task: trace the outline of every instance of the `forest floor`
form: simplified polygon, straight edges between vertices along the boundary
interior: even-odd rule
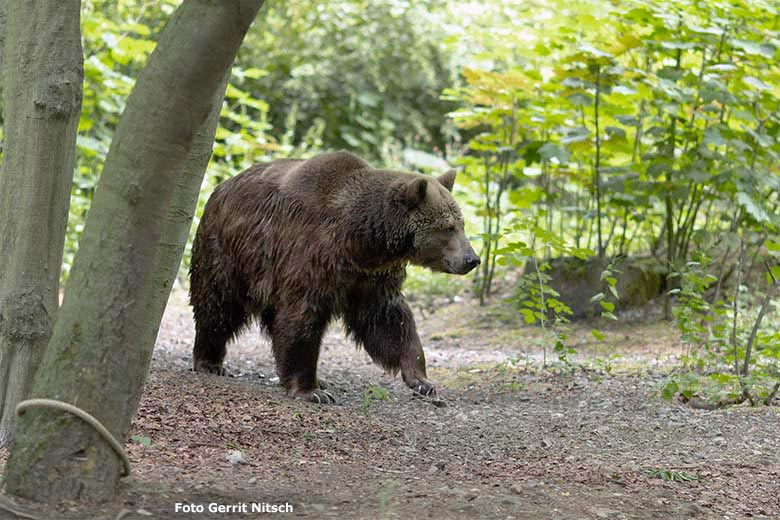
[[[663,375],[676,366],[682,347],[674,330],[651,311],[623,317],[617,324],[597,325],[607,336],[603,343],[594,342],[591,322],[572,326],[569,336],[580,367],[573,371],[541,368],[543,338],[539,330],[521,324],[515,312],[500,304],[481,308],[471,302],[453,303],[417,316],[430,373],[446,406],[412,395],[399,379],[386,375],[345,337],[336,323],[325,336],[319,370],[339,404],[318,406],[288,399],[277,384],[269,343],[254,329],[230,347],[226,363],[234,378],[197,374],[190,371],[193,327],[183,291],[174,292],[160,333],[146,390],[127,446],[133,467],[116,501],[95,511],[63,507],[55,518],[145,519],[150,518],[255,518],[257,514],[209,512],[209,504],[225,505],[292,504],[294,518],[592,519],[777,518],[780,514],[780,441],[777,409],[740,406],[718,411],[697,410],[661,399],[658,394]],[[676,483],[652,475],[660,470],[676,471],[695,480]],[[203,505],[204,513],[176,512],[176,503]],[[32,507],[33,516],[49,518]],[[6,453],[0,451],[0,474]]]

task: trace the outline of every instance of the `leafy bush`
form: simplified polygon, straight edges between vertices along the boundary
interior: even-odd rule
[[[777,323],[765,323],[764,318],[769,311],[780,306],[777,290],[780,266],[768,266],[767,277],[768,285],[759,291],[750,289],[742,283],[745,244],[741,241],[737,268],[738,278],[731,291],[717,291],[713,294],[708,290],[720,279],[706,270],[710,265],[710,257],[701,251],[695,254],[699,261],[687,263],[685,270],[679,274],[682,280],[678,304],[675,310],[676,322],[683,340],[691,348],[682,361],[691,371],[669,377],[662,392],[665,398],[672,399],[676,394],[700,407],[717,407],[749,401],[753,405],[759,403],[770,404],[780,388],[780,333]]]
[[[239,59],[240,64],[255,64],[268,72],[251,80],[247,91],[269,105],[268,119],[275,136],[285,135],[294,146],[306,141],[306,134],[316,127],[321,136],[321,146],[326,149],[349,148],[372,160],[381,160],[381,149],[389,142],[400,142],[404,145],[444,152],[447,144],[447,127],[445,114],[452,108],[439,98],[439,92],[453,81],[454,71],[445,42],[442,4],[433,1],[413,2],[382,0],[371,2],[370,7],[363,2],[314,3],[297,1],[266,3],[256,24],[263,29],[251,33]]]
[[[775,65],[777,50],[772,38],[777,10],[774,4],[746,2],[682,4],[664,1],[612,3],[594,1],[559,5],[551,19],[532,9],[524,31],[515,31],[526,41],[525,50],[489,63],[488,69],[464,68],[465,85],[445,91],[445,97],[461,106],[450,115],[461,130],[471,136],[462,165],[479,184],[480,207],[486,225],[482,235],[485,291],[489,293],[492,256],[516,213],[533,216],[545,229],[577,247],[593,248],[600,255],[616,255],[647,248],[664,260],[670,274],[687,260],[692,237],[699,232],[717,234],[729,229],[747,229],[778,224],[778,152],[780,72]]]

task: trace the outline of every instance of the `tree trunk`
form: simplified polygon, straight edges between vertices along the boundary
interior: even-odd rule
[[[76,0],[49,0],[38,2],[11,2],[0,10],[8,9],[7,27],[2,32],[5,41],[2,74],[2,89],[5,94],[3,160],[0,176],[0,341],[0,446],[9,438],[16,404],[29,392],[33,376],[47,345],[58,306],[58,290],[75,155],[76,134],[81,105],[83,73],[83,56],[80,37],[80,2]],[[0,25],[7,20],[3,11],[0,15]]]
[[[214,140],[226,89],[230,76],[229,69],[217,89],[210,114],[195,134],[191,150],[178,177],[172,200],[165,221],[161,237],[157,248],[153,273],[152,289],[148,308],[149,336],[144,340],[144,344],[154,345],[167,302],[184,253],[205,172],[212,153]]]
[[[153,347],[155,321],[149,320],[155,290],[153,280],[158,261],[157,252],[172,198],[197,133],[214,108],[216,90],[229,70],[247,29],[260,8],[263,0],[185,0],[170,19],[134,88],[113,139],[66,287],[65,298],[47,351],[33,385],[32,396],[67,401],[96,416],[116,438],[122,439],[129,429],[140,398]],[[114,496],[122,465],[107,443],[86,423],[65,413],[45,409],[28,411],[20,420],[6,468],[5,491],[36,500],[105,500]]]
[[[0,76],[3,69],[3,55],[5,42],[7,23],[7,0],[0,0]],[[2,119],[3,104],[2,85],[2,78],[0,77],[0,119]]]

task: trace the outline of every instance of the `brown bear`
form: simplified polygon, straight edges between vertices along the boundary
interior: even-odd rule
[[[394,374],[400,370],[405,383],[419,394],[435,396],[435,387],[426,377],[425,358],[412,313],[401,292],[406,265],[410,263],[446,273],[466,274],[480,263],[465,234],[462,215],[450,192],[456,177],[453,169],[437,179],[419,174],[375,169],[360,158],[344,151],[302,160],[285,159],[255,165],[218,186],[207,202],[192,248],[190,299],[197,329],[193,355],[194,370],[224,374],[223,362],[227,344],[254,318],[271,337],[278,375],[289,395],[318,403],[335,402],[316,373],[322,335],[331,319],[341,316],[347,332],[380,365]]]

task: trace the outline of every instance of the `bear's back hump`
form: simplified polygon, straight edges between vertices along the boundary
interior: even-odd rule
[[[366,175],[373,170],[365,161],[347,152],[337,152],[319,155],[290,167],[280,180],[280,190],[283,196],[299,202],[305,206],[314,210],[324,210],[333,206],[343,192],[348,191]]]

